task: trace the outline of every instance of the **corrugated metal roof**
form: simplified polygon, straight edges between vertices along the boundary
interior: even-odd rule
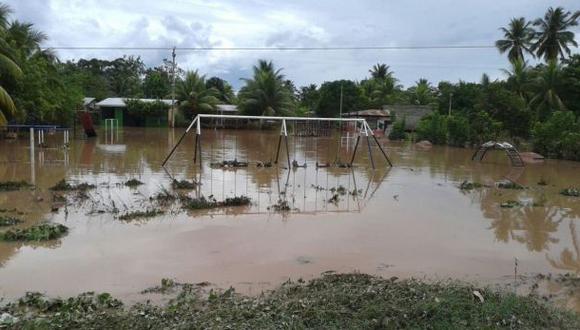
[[[107,98],[95,104],[99,107],[126,107],[125,100],[129,99],[133,99],[132,98],[124,98],[115,97],[111,98]],[[134,99],[143,102],[149,103],[157,101],[160,101],[168,105],[172,105],[172,100],[166,99]]]
[[[216,107],[218,112],[227,112],[231,113],[238,112],[238,110],[236,105],[226,104],[217,104]]]
[[[391,113],[387,110],[373,109],[367,109],[369,110],[364,110],[346,113],[347,114],[343,114],[343,116],[350,117],[389,117]]]
[[[84,106],[88,105],[96,100],[94,99],[96,98],[88,97],[84,97],[83,100],[83,104]]]

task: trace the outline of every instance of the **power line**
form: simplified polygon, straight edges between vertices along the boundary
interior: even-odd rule
[[[181,51],[334,51],[357,50],[416,50],[461,49],[495,49],[495,45],[433,45],[429,46],[341,46],[319,47],[123,47],[101,46],[64,46],[44,47],[44,49],[63,50],[104,50],[159,51],[170,51],[174,49]]]

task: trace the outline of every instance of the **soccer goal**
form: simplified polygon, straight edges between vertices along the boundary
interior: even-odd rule
[[[364,118],[326,118],[304,117],[257,116],[228,115],[208,114],[198,114],[192,121],[178,141],[173,147],[162,163],[162,167],[168,162],[177,148],[181,143],[187,134],[189,134],[195,126],[194,163],[197,163],[198,154],[201,158],[201,148],[202,120],[207,119],[248,120],[255,120],[280,123],[280,133],[278,138],[275,158],[273,163],[278,164],[283,141],[287,156],[288,168],[300,166],[291,162],[290,151],[288,144],[288,137],[289,135],[288,124],[295,124],[300,123],[300,125],[295,125],[294,128],[299,127],[300,133],[295,134],[313,135],[326,134],[326,130],[333,125],[339,124],[339,129],[342,129],[342,124],[353,126],[356,137],[356,141],[350,158],[350,162],[338,164],[341,167],[352,167],[361,138],[362,137],[366,138],[366,142],[368,149],[368,155],[372,168],[375,169],[375,164],[372,149],[372,143],[376,144],[388,165],[392,167],[391,161],[370,127]],[[329,161],[326,165],[331,166]],[[247,166],[247,163],[242,164]]]

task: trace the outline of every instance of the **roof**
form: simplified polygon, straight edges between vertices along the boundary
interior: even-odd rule
[[[367,109],[369,110],[364,110],[346,113],[342,115],[344,116],[349,117],[390,117],[390,113],[388,110],[372,109]]]
[[[86,106],[94,102],[97,99],[90,97],[84,97],[83,100],[83,105]]]
[[[137,100],[143,102],[149,103],[159,101],[171,106],[172,104],[172,100],[166,99],[145,99],[127,98],[114,97],[110,98],[107,98],[95,104],[99,107],[122,107],[120,108],[126,107],[125,100],[129,99],[133,100]]]
[[[234,112],[238,112],[237,106],[236,105],[226,104],[217,104],[216,107],[218,112],[228,112],[232,113]]]
[[[392,114],[398,119],[405,118],[405,130],[415,130],[418,123],[421,119],[432,112],[432,108],[430,106],[422,105],[384,105],[383,109],[388,111]]]

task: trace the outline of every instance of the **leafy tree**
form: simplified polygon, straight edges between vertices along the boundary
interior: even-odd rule
[[[452,115],[447,117],[448,143],[450,145],[463,147],[470,139],[470,129],[469,122],[467,118],[463,116]]]
[[[416,85],[408,89],[407,93],[409,94],[409,103],[419,105],[431,105],[435,103],[435,97],[436,91],[427,79],[421,79],[417,80]]]
[[[316,84],[309,84],[311,85],[300,87],[298,94],[298,101],[301,107],[305,107],[309,112],[314,112],[320,96],[320,92]]]
[[[218,77],[210,77],[206,82],[206,88],[213,88],[219,92],[217,96],[220,101],[227,104],[234,104],[236,101],[232,86],[226,81]]]
[[[196,115],[202,113],[210,113],[214,112],[219,101],[217,97],[219,93],[215,88],[207,88],[206,83],[205,76],[199,75],[198,71],[189,71],[185,73],[185,78],[177,84],[176,89],[177,100],[180,100],[180,108],[187,118],[192,118]]]
[[[171,78],[170,73],[166,71],[161,67],[157,67],[145,70],[145,76],[143,80],[143,93],[145,98],[152,98],[157,99],[168,98],[171,93]]]
[[[564,58],[571,53],[569,45],[578,46],[574,34],[570,29],[578,24],[578,19],[580,16],[580,10],[573,13],[566,11],[561,7],[554,9],[550,7],[543,18],[539,18],[534,21],[534,26],[538,26],[539,30],[536,35],[537,40],[530,49],[536,52],[537,56],[546,60],[546,62],[558,60],[558,57]]]
[[[274,115],[283,116],[291,113],[294,107],[291,93],[284,81],[284,75],[281,74],[281,69],[275,70],[273,63],[270,61],[260,60],[257,65],[253,68],[253,79],[244,79],[245,85],[239,92],[239,106],[242,112],[249,115]]]
[[[19,79],[22,75],[22,71],[15,61],[16,55],[13,49],[6,40],[7,33],[8,17],[11,12],[11,8],[4,4],[0,4],[0,126],[5,125],[7,121],[6,115],[14,115],[16,111],[16,107],[9,93],[5,88],[6,83],[13,79]]]
[[[548,64],[539,68],[538,75],[534,81],[534,92],[535,96],[531,99],[530,103],[535,107],[537,116],[541,120],[545,120],[551,112],[561,110],[566,110],[566,107],[560,95],[563,88],[563,79],[561,67],[556,61],[549,61]]]
[[[548,157],[563,158],[574,160],[580,160],[580,124],[575,117],[573,113],[569,112],[557,111],[544,123],[536,123],[532,132],[534,150]]]
[[[575,54],[563,62],[564,64],[562,71],[563,87],[562,86],[561,96],[568,109],[574,112],[576,116],[580,116],[580,54]]]
[[[524,17],[513,18],[507,27],[500,28],[504,35],[504,39],[498,40],[496,42],[496,46],[501,54],[508,53],[508,58],[510,62],[519,61],[524,61],[524,53],[533,54],[531,50],[532,40],[535,32],[531,26],[531,22],[526,21]]]
[[[316,112],[319,117],[339,117],[340,112],[341,87],[342,89],[343,98],[342,107],[342,112],[345,113],[360,110],[361,100],[361,92],[357,85],[353,81],[347,80],[336,80],[338,81],[327,82],[323,83],[320,88],[320,98],[316,110]]]
[[[508,77],[507,82],[507,86],[510,90],[514,92],[523,100],[528,103],[531,97],[532,76],[533,76],[531,71],[528,67],[526,62],[518,59],[511,62],[511,69],[509,70],[503,69],[504,74]]]

